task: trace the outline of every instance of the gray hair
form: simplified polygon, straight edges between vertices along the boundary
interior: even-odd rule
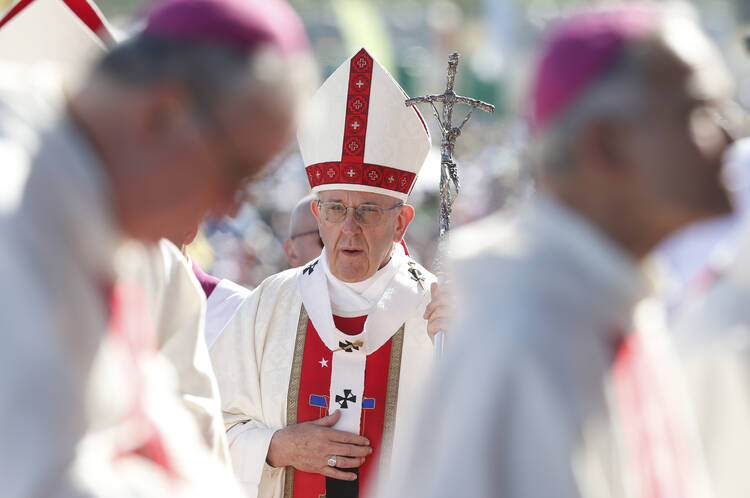
[[[122,84],[138,87],[146,87],[160,83],[175,82],[184,85],[194,100],[197,112],[211,116],[217,107],[231,100],[239,90],[259,95],[259,106],[277,104],[276,110],[296,113],[304,86],[315,80],[315,73],[306,54],[287,57],[270,48],[262,47],[254,51],[247,51],[220,44],[182,40],[165,40],[142,33],[115,47],[99,61],[94,71]],[[295,72],[289,70],[289,58],[303,68]]]

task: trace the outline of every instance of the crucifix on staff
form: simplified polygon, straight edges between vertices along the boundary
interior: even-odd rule
[[[441,256],[444,251],[444,246],[447,233],[450,229],[450,218],[455,200],[460,190],[460,183],[458,173],[457,164],[454,159],[454,152],[456,140],[471,117],[475,108],[493,114],[495,109],[494,105],[473,98],[457,95],[454,90],[455,78],[460,55],[457,51],[448,57],[448,65],[446,89],[442,94],[421,96],[408,99],[404,102],[406,106],[413,106],[420,103],[430,103],[441,132],[441,162],[440,195],[439,248],[435,266],[439,279],[442,275],[441,268]],[[464,104],[470,106],[469,111],[458,126],[453,126],[453,112],[455,104]],[[436,334],[434,339],[435,351],[435,358],[439,359],[442,355],[444,336],[442,331]],[[442,103],[442,114],[437,110],[436,103]]]

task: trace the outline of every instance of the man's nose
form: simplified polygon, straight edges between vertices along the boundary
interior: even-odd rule
[[[342,228],[344,232],[348,233],[352,233],[356,232],[361,231],[361,227],[355,218],[355,209],[348,209],[345,218],[343,222],[343,226]]]

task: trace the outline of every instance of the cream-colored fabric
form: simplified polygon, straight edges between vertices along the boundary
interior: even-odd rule
[[[78,442],[86,431],[87,423],[83,400],[87,379],[107,324],[107,301],[103,288],[113,276],[112,257],[119,238],[113,223],[107,199],[107,185],[94,155],[75,126],[60,113],[59,85],[49,84],[54,93],[47,95],[43,90],[50,81],[28,76],[39,73],[3,64],[0,79],[0,150],[4,151],[0,179],[5,188],[0,201],[0,271],[4,283],[0,294],[0,321],[4,344],[0,351],[0,410],[3,414],[0,430],[0,479],[3,496],[10,498],[40,495],[81,496],[85,491],[72,472]],[[14,181],[6,183],[9,171]]]
[[[265,498],[281,498],[284,481],[284,469],[271,467],[266,464],[267,450],[274,432],[287,425],[287,397],[297,328],[302,301],[297,281],[304,268],[300,267],[271,276],[255,289],[210,349],[211,356],[219,386],[234,470],[248,496],[259,496]],[[404,339],[394,438],[394,451],[399,451],[408,417],[413,415],[428,377],[432,361],[432,344],[426,332],[426,321],[421,317],[430,299],[429,284],[435,278],[418,265],[427,280],[421,303],[405,323]]]
[[[39,63],[48,63],[55,64],[57,69],[71,75],[81,71],[86,72],[84,68],[103,53],[105,48],[100,38],[82,22],[63,0],[34,0],[23,9],[0,29],[0,59],[28,64]]]
[[[434,497],[575,498],[630,498],[627,465],[618,429],[611,370],[619,342],[633,329],[633,309],[646,291],[635,262],[581,218],[551,200],[536,197],[513,218],[498,214],[456,232],[451,246],[453,251],[452,276],[456,285],[458,317],[447,350],[411,438],[410,452],[399,456],[397,475],[382,496]],[[650,332],[641,334],[644,341],[649,341]]]
[[[122,266],[126,267],[131,279],[141,286],[155,325],[159,351],[174,367],[178,381],[178,388],[183,404],[193,416],[206,443],[219,461],[229,464],[229,457],[216,382],[204,338],[205,296],[196,279],[188,262],[174,245],[163,238],[157,246],[149,247],[139,244],[132,244],[118,255]]]
[[[222,440],[222,428],[214,425],[221,422],[218,401],[202,334],[204,304],[201,291],[184,259],[170,242],[162,241],[159,245],[148,246],[135,242],[126,242],[115,252],[114,263],[116,286],[126,286],[136,290],[142,299],[143,307],[140,318],[153,335],[153,355],[147,352],[137,355],[135,367],[125,346],[109,333],[104,337],[90,374],[86,394],[90,423],[85,437],[79,445],[75,473],[85,487],[102,496],[172,496],[201,497],[215,494],[219,496],[238,496],[240,492],[227,464],[221,460],[226,447]],[[170,470],[166,471],[134,452],[150,438],[143,427],[133,423],[133,409],[139,405],[153,423],[164,450]]]
[[[720,497],[735,498],[750,496],[750,481],[746,463],[750,457],[750,326],[750,265],[747,260],[750,249],[750,229],[745,227],[735,254],[715,284],[703,295],[685,307],[685,311],[675,319],[675,340],[684,367],[698,420],[699,429],[716,495]]]

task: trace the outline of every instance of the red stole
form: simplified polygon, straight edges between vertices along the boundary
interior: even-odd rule
[[[135,426],[143,439],[142,441],[133,441],[137,446],[123,450],[119,456],[139,455],[160,467],[169,478],[175,479],[179,477],[171,462],[158,428],[146,412],[144,395],[148,380],[142,368],[141,362],[143,357],[157,354],[156,333],[151,322],[142,289],[134,284],[118,284],[113,287],[110,293],[110,312],[109,337],[113,344],[125,351],[125,363],[121,366],[123,373],[132,383],[134,395],[127,418],[128,422]]]
[[[390,339],[375,352],[367,356],[366,363],[363,409],[360,428],[360,434],[368,438],[374,451],[359,469],[359,490],[366,489],[368,483],[375,478],[381,454],[381,442],[384,424],[392,339]],[[300,379],[297,415],[297,423],[315,420],[328,415],[331,374],[332,353],[321,340],[311,321],[308,319]],[[293,494],[294,498],[318,498],[326,493],[326,476],[294,470]],[[344,318],[333,315],[335,327],[346,334],[355,335],[362,331],[367,317]]]
[[[645,349],[640,333],[634,332],[624,338],[618,347],[613,367],[614,388],[624,439],[625,450],[634,475],[636,496],[647,498],[685,497],[686,471],[689,467],[689,449],[684,438],[685,428],[668,395],[670,387],[663,371],[652,364],[654,359]]]

